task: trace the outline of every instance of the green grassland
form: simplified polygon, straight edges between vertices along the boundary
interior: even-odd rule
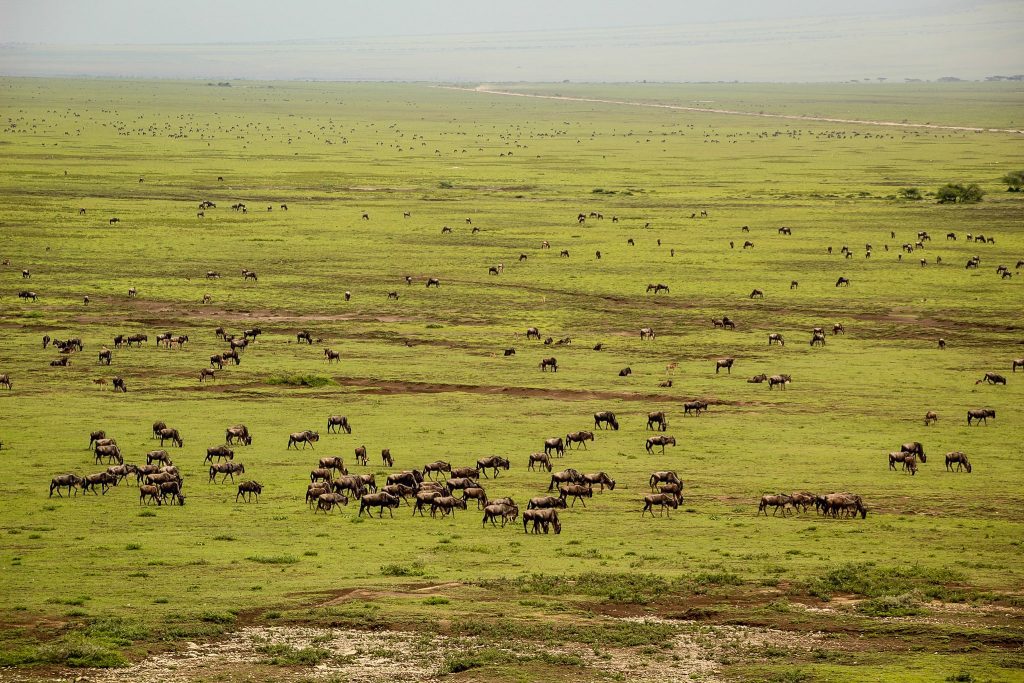
[[[999,177],[1024,166],[1021,136],[792,122],[576,102],[503,97],[410,84],[235,83],[231,88],[173,82],[0,79],[0,259],[0,373],[11,374],[13,391],[0,390],[0,664],[21,665],[11,676],[44,676],[74,665],[114,665],[250,624],[436,631],[500,644],[540,627],[547,641],[629,651],[640,660],[661,661],[669,638],[707,623],[827,635],[813,650],[766,646],[717,655],[715,676],[740,680],[1020,680],[1024,518],[1023,375],[1010,373],[1010,360],[1024,356],[1024,276],[1000,279],[994,269],[1024,259],[1024,196],[1005,192]],[[545,491],[549,477],[525,467],[545,438],[592,427],[597,410],[615,410],[621,425],[555,465],[609,473],[618,485],[563,513],[562,535],[524,535],[521,527],[483,528],[473,507],[450,518],[357,518],[357,507],[315,516],[302,498],[317,456],[342,455],[352,470],[386,477],[379,449],[390,448],[399,471],[442,458],[460,467],[492,453],[510,457],[512,470],[484,483],[490,495],[526,500]],[[714,86],[716,104],[761,103],[765,111],[1005,126],[1020,118],[1021,92],[994,86],[874,87],[848,99],[837,87]],[[186,442],[171,454],[185,475],[185,507],[139,507],[135,488],[124,483],[104,496],[46,497],[52,475],[99,471],[86,447],[90,430],[106,429],[133,463],[145,459],[155,419],[179,428]],[[521,661],[499,652],[447,666],[453,680],[574,680],[611,676],[599,666],[561,659]],[[871,509],[865,520],[754,516],[761,493],[856,491]],[[265,488],[258,504],[235,503],[235,486],[208,482],[202,456],[240,421],[255,435],[235,456]],[[652,86],[519,86],[537,92],[689,103],[699,88]],[[640,518],[649,473],[674,468],[686,482],[686,502],[668,517]],[[258,325],[265,333],[211,383],[198,383],[198,371],[227,346],[213,335],[219,325],[234,333]],[[989,193],[980,205],[898,200],[900,187],[930,192],[949,181],[978,183]],[[665,410],[678,446],[650,456],[644,451],[646,413]],[[886,454],[908,441],[922,441],[930,457],[915,477],[888,470]],[[82,336],[87,347],[65,368],[51,368],[41,336]],[[96,365],[96,352],[116,335],[140,332],[151,340],[141,348],[115,350],[111,367]],[[320,429],[315,451],[285,450],[289,432]],[[946,473],[942,455],[957,449],[971,456],[973,474]],[[847,331],[811,349],[810,329],[838,321]],[[792,375],[785,392],[744,381],[761,373]],[[182,351],[154,347],[154,336],[165,331],[190,335]],[[549,346],[517,336],[533,325],[570,345]],[[998,412],[988,425],[967,427],[965,412],[985,406]],[[347,414],[354,434],[326,435],[326,417]],[[713,403],[701,417],[683,417],[682,403],[698,397]],[[935,239],[898,261],[920,229]],[[974,383],[990,370],[1008,376],[1007,387]],[[93,381],[117,375],[128,382],[126,395]],[[353,448],[365,443],[371,467],[354,466]],[[714,360],[735,356],[733,373],[714,373]],[[724,313],[738,323],[735,332],[711,327]],[[541,374],[538,362],[556,355],[560,371]],[[648,282],[669,284],[671,294],[644,294]],[[967,243],[967,232],[995,237],[995,244]],[[294,341],[301,329],[323,340],[311,346]],[[786,347],[766,345],[769,331],[785,334]],[[290,675],[311,661],[284,657]],[[644,627],[621,616],[665,617]],[[341,363],[325,364],[323,348],[340,351]],[[364,598],[326,606],[351,589]],[[242,282],[241,268],[257,271],[259,283]],[[658,332],[654,342],[638,339],[645,324]],[[39,293],[36,303],[16,298],[23,288]],[[577,225],[577,212],[604,214]],[[196,217],[203,199],[218,205]],[[977,253],[981,269],[963,267]]]

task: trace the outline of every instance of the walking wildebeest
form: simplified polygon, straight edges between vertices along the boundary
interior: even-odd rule
[[[495,455],[484,458],[478,459],[476,464],[479,471],[487,478],[487,469],[491,469],[493,474],[494,478],[498,478],[500,469],[509,470],[510,466],[509,460],[500,456]]]
[[[666,293],[670,293],[669,286],[659,283],[657,284],[648,284],[646,291],[649,293],[652,291],[657,294],[663,291]]]
[[[566,508],[566,504],[563,498],[553,496],[532,497],[528,502],[527,509]]]
[[[400,503],[400,498],[385,492],[364,494],[360,499],[360,508],[357,516],[361,516],[364,510],[367,511],[368,516],[372,517],[372,508],[375,507],[379,508],[379,517],[382,517],[384,508],[389,509],[389,513],[393,518],[393,509],[398,507]]]
[[[582,480],[591,486],[599,485],[602,493],[606,485],[611,490],[615,489],[616,484],[615,480],[613,480],[604,472],[598,472],[593,474],[582,474]]]
[[[552,474],[548,490],[549,491],[553,490],[556,486],[566,483],[583,483],[583,475],[575,469],[570,468],[557,473]]]
[[[695,400],[684,403],[684,416],[692,412],[697,416],[699,416],[701,412],[706,412],[709,407],[709,403],[702,400]]]
[[[238,486],[238,491],[236,495],[236,501],[237,503],[240,496],[248,502],[251,502],[252,496],[255,495],[257,504],[259,496],[262,493],[263,485],[255,481],[243,481]]]
[[[646,429],[653,429],[656,424],[658,431],[667,431],[668,423],[666,413],[662,411],[648,413],[647,425]]]
[[[676,446],[676,441],[674,436],[664,436],[660,435],[658,436],[648,437],[645,445],[646,451],[652,455],[654,446],[661,446],[661,453],[664,454],[666,445]]]
[[[77,497],[78,489],[83,484],[83,479],[75,474],[57,475],[51,479],[48,497],[52,497],[53,492],[56,490],[58,497],[63,497],[60,490],[62,488],[67,488],[70,496],[73,489]]]
[[[594,441],[594,433],[587,431],[580,431],[566,434],[566,446],[571,449],[574,442],[580,445],[587,450],[586,441]]]
[[[506,523],[510,521],[514,523],[519,514],[519,508],[513,504],[501,503],[490,503],[484,507],[483,525],[485,526],[488,521],[492,522],[492,526],[496,526],[495,521],[496,517],[501,517],[502,521],[502,528]]]
[[[328,417],[327,426],[327,432],[330,433],[337,433],[339,428],[344,429],[347,434],[351,434],[352,431],[350,425],[346,416],[334,415]]]
[[[524,511],[522,516],[524,527],[524,533],[527,533],[527,526],[529,522],[533,522],[533,533],[540,533],[541,527],[546,535],[549,531],[549,528],[553,526],[555,534],[560,534],[561,530],[561,526],[556,510],[549,508],[533,509]]]
[[[216,373],[214,370],[208,368],[204,368],[200,370],[199,379],[200,382],[203,382],[207,379],[215,379]]]
[[[584,498],[592,498],[592,487],[588,484],[577,484],[568,484],[560,485],[558,489],[560,497],[565,500],[571,496],[572,500],[570,507],[574,507],[576,501],[579,500],[584,508],[586,507]]]
[[[602,411],[594,414],[595,428],[603,429],[602,425],[605,424],[609,425],[612,429],[617,431],[619,428],[619,424],[614,413],[609,411]]]
[[[994,409],[975,409],[967,411],[967,420],[968,426],[971,426],[972,421],[982,421],[987,425],[987,418],[991,417],[995,420],[996,414]]]
[[[223,445],[220,446],[208,447],[206,457],[204,460],[204,464],[207,462],[212,463],[214,458],[216,457],[218,461],[225,459],[233,460],[235,455],[233,449]]]
[[[674,495],[667,493],[658,493],[654,494],[648,494],[644,496],[644,506],[642,512],[642,516],[649,510],[654,517],[653,506],[660,506],[661,510],[659,513],[669,517],[668,508],[677,509],[679,503],[677,499]]]
[[[773,517],[781,508],[784,518],[786,515],[786,510],[790,505],[791,501],[790,497],[784,494],[776,495],[764,495],[761,497],[757,514],[759,515],[763,512],[767,517],[767,507],[773,507]]]
[[[311,445],[319,440],[319,433],[311,430],[304,430],[306,431],[295,433],[290,433],[289,440],[286,449],[292,447],[299,448],[296,444],[301,443],[303,444],[302,448],[304,449],[308,443],[311,448],[315,448]]]
[[[25,299],[32,299],[33,301],[37,301],[37,293],[30,291],[24,290],[19,292],[18,297]]]
[[[558,367],[557,364],[557,360],[554,356],[549,358],[543,359],[540,363],[540,368],[542,372],[546,371],[550,368],[551,372],[557,372]]]
[[[557,457],[562,457],[564,454],[564,443],[561,437],[557,437],[555,438],[550,438],[545,440],[544,445],[544,452],[547,456],[552,450],[555,451]]]
[[[532,453],[529,457],[528,470],[534,470],[535,464],[539,463],[550,473],[552,469],[552,465],[549,456],[545,453]]]
[[[146,457],[147,465],[151,465],[154,463],[161,463],[167,467],[174,464],[166,450],[155,450],[147,453]]]
[[[234,483],[233,475],[237,473],[241,474],[245,472],[245,468],[243,463],[228,462],[222,463],[212,464],[209,469],[209,482],[214,482],[217,474],[223,474],[221,482],[222,484],[229,476]]]
[[[424,478],[428,477],[433,480],[432,473],[451,473],[452,468],[450,463],[443,461],[435,461],[425,465],[422,471],[422,475]]]

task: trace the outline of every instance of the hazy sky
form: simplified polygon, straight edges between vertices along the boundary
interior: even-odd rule
[[[881,76],[931,79],[948,74],[967,78],[1024,73],[1024,0],[619,0],[358,0],[0,0],[0,74],[279,79],[528,80],[840,80]]]

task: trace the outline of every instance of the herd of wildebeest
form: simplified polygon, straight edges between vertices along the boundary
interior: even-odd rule
[[[350,474],[341,456],[320,458],[310,473],[305,498],[313,511],[327,513],[358,499],[358,515],[395,511],[403,503],[421,517],[428,508],[432,517],[453,515],[472,499],[483,513],[483,524],[504,525],[522,518],[524,531],[561,533],[558,511],[593,498],[595,487],[614,492],[617,483],[606,472],[584,473],[570,467],[554,474],[552,458],[563,458],[566,449],[584,448],[595,439],[595,431],[578,431],[545,440],[543,451],[530,454],[526,463],[528,471],[543,470],[551,475],[546,494],[528,500],[525,511],[510,497],[490,495],[480,479],[497,483],[500,471],[512,467],[509,458],[496,455],[477,460],[474,466],[457,467],[446,461],[427,462],[422,468],[394,471],[379,489],[374,473]],[[109,464],[106,470],[83,476],[68,473],[52,477],[48,494],[104,493],[133,475],[138,488],[140,504],[185,505],[184,478],[164,448],[145,453],[146,464],[126,463],[116,440],[101,429],[89,435],[95,464]],[[807,492],[761,496],[757,513],[806,511],[812,504],[820,514],[866,518],[868,509],[860,495],[842,492],[821,495]],[[253,437],[246,425],[228,427],[224,443],[207,448],[203,466],[208,465],[208,483],[223,483],[247,472],[244,463],[235,461],[234,447],[251,445]],[[641,515],[658,510],[663,516],[683,502],[684,484],[675,471],[654,471],[647,482],[652,492],[643,496]],[[199,369],[199,382],[214,379],[227,363],[240,364],[244,350],[264,332],[255,326],[238,336],[217,327],[215,335],[230,346],[225,352],[211,356],[210,367]],[[914,441],[887,455],[889,467],[916,475],[919,463],[927,463],[924,445]],[[86,348],[80,338],[60,339],[43,336],[43,350],[53,345],[61,355],[50,366],[68,366],[71,355]],[[178,430],[156,421],[152,428],[153,438],[182,449],[185,441]],[[290,434],[286,448],[313,448],[320,438],[319,431],[306,430]],[[666,446],[676,446],[676,437],[658,432],[644,441],[647,454],[664,454]],[[238,482],[235,501],[258,501],[264,487],[255,480]],[[945,455],[946,470],[972,472],[972,465],[964,452],[954,451]],[[111,343],[115,350],[149,343],[148,334],[115,335]],[[155,335],[155,345],[182,349],[190,337],[166,332]],[[594,429],[620,429],[616,414],[605,410],[594,414]],[[746,381],[785,389],[791,376],[759,374]],[[662,411],[648,413],[646,431],[667,432],[669,421]],[[347,417],[333,414],[327,420],[327,434],[353,431]],[[524,338],[551,345],[571,344],[571,337],[543,339],[539,328],[529,327]],[[995,418],[995,410],[984,408],[968,410],[967,425]],[[704,400],[685,401],[682,414],[699,416],[711,406]],[[826,345],[825,327],[812,328],[810,346]],[[716,360],[715,373],[732,371],[736,360],[731,357]],[[736,323],[728,315],[710,321],[715,328],[736,329]],[[989,371],[977,383],[1006,384],[1006,377]],[[901,251],[911,253],[931,238],[921,231],[915,244],[905,243]],[[354,448],[355,463],[368,468],[366,446]],[[556,372],[559,368],[556,357],[541,359],[540,370]],[[103,345],[97,361],[109,366],[113,360],[112,350]],[[314,345],[314,336],[305,329],[296,334],[296,342]],[[655,341],[655,329],[645,326],[639,330],[640,340]],[[329,348],[322,350],[325,362],[340,361],[340,353]],[[664,283],[647,284],[647,293],[670,292]],[[395,467],[390,448],[381,451],[383,466]],[[769,333],[768,345],[785,345],[783,334]],[[112,378],[114,391],[128,392],[123,377]],[[241,269],[243,280],[259,282],[255,271]],[[9,374],[0,374],[0,386],[14,389]],[[842,322],[832,325],[832,335],[846,334]],[[489,275],[502,275],[504,264],[489,267]],[[37,301],[37,293],[24,290],[17,296]],[[425,287],[441,287],[440,278],[429,277]],[[1012,360],[1011,371],[1024,367],[1023,358]],[[939,418],[930,410],[924,418],[927,426]],[[970,258],[966,268],[978,268],[980,256]],[[992,243],[994,239],[968,235],[968,240]],[[834,286],[850,286],[850,279],[841,276]],[[1006,279],[1009,268],[1000,265],[996,273]],[[764,298],[763,291],[755,288],[750,298]],[[220,278],[219,271],[207,271],[207,279]],[[200,206],[201,211],[217,206],[205,200]],[[792,235],[792,228],[779,228],[779,235]],[[850,259],[854,252],[844,245],[841,252]],[[504,356],[515,356],[515,348],[506,348]],[[872,247],[867,243],[864,257],[871,257]],[[139,294],[134,287],[127,292],[131,299]],[[582,224],[589,217],[582,212],[577,219]],[[390,291],[387,298],[398,299],[398,291]],[[22,278],[31,278],[31,272],[24,268]],[[943,350],[947,343],[939,338],[938,347]],[[413,277],[405,275],[405,284],[412,284]],[[956,240],[956,233],[948,233],[947,240]],[[632,373],[626,366],[619,376]],[[348,290],[343,295],[348,302],[352,295]],[[742,248],[755,248],[749,240]],[[442,234],[453,232],[447,225]],[[243,204],[231,208],[244,211]],[[604,218],[594,211],[590,217]],[[551,248],[546,240],[540,248]],[[672,386],[669,379],[660,386]]]

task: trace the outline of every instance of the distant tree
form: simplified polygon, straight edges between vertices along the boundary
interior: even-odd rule
[[[898,191],[898,195],[901,199],[918,201],[923,199],[923,196],[918,188],[910,187],[902,188]]]
[[[938,189],[936,195],[938,203],[942,204],[953,203],[979,203],[984,195],[984,191],[976,184],[971,184],[967,185],[948,183]]]
[[[1003,176],[1002,181],[1007,184],[1007,192],[1020,192],[1022,187],[1024,184],[1024,171],[1016,171],[1014,172],[1010,172]]]

